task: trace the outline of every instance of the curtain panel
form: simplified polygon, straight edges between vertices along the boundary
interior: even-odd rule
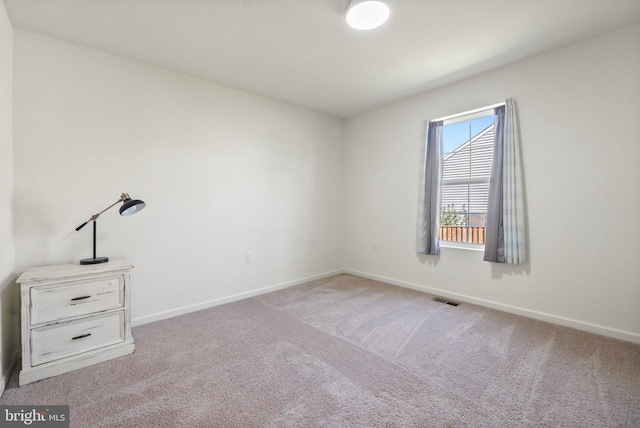
[[[495,127],[493,156],[488,199],[486,222],[486,230],[484,260],[497,263],[504,263],[504,236],[502,202],[502,183],[504,132],[505,106],[496,107],[494,111],[495,116],[494,121]]]
[[[435,255],[440,254],[439,237],[441,194],[443,136],[443,121],[429,122],[427,129],[427,137],[425,155],[421,161],[422,168],[419,189],[418,218],[417,225],[416,252],[422,254]]]
[[[497,263],[521,264],[526,263],[526,237],[524,213],[524,200],[519,131],[514,99],[508,98],[504,105],[495,109],[495,135],[493,161],[490,183],[486,230],[486,238],[484,260]]]

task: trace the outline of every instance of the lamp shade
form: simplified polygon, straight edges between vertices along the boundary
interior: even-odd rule
[[[123,204],[119,210],[120,215],[125,216],[133,215],[143,209],[146,205],[142,200],[132,199],[125,199]]]
[[[346,20],[349,26],[355,29],[362,30],[367,30],[375,28],[386,22],[389,17],[390,11],[388,5],[382,1],[376,0],[352,0],[346,14]]]

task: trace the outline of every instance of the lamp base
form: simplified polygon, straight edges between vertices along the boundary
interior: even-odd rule
[[[81,265],[96,264],[98,264],[108,262],[109,258],[107,257],[95,257],[97,258],[92,258],[82,259],[80,262]]]

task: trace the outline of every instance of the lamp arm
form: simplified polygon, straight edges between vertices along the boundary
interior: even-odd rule
[[[91,218],[76,228],[75,230],[78,231],[91,221],[96,221],[100,215],[108,210],[117,204],[129,198],[129,196],[125,193],[123,193],[120,198],[120,199],[100,212],[91,216]]]

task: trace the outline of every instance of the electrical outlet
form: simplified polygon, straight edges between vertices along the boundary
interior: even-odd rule
[[[253,252],[251,251],[247,251],[246,254],[246,263],[252,263],[253,261]]]
[[[372,244],[372,251],[376,251],[378,250],[377,246],[377,242],[374,241]]]

